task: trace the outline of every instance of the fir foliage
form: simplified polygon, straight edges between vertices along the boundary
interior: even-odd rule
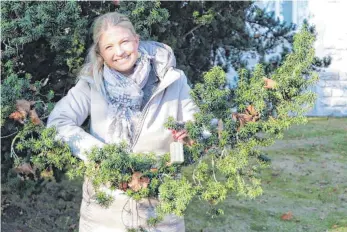
[[[170,23],[169,18],[169,13],[167,9],[161,7],[162,2],[158,1],[139,1],[133,2],[121,1],[119,6],[118,11],[128,16],[131,22],[134,22],[135,31],[137,31],[140,35],[142,40],[146,40],[151,39],[156,41],[158,38],[155,33],[160,34],[166,31],[166,26]]]
[[[55,138],[57,134],[54,128],[46,128],[42,125],[36,125],[29,122],[23,128],[14,138],[11,145],[11,156],[14,160],[13,168],[12,171],[8,172],[9,186],[15,187],[14,190],[19,192],[22,196],[26,192],[36,192],[41,190],[47,182],[60,180],[63,174],[69,170],[74,169],[80,161],[76,157],[71,156],[71,152],[67,144]],[[19,178],[10,178],[14,176],[21,177]]]
[[[10,60],[5,63],[2,71],[4,72],[1,74],[7,77],[2,83],[1,88],[1,103],[2,107],[1,114],[1,127],[4,127],[6,123],[6,130],[2,132],[9,133],[13,133],[15,125],[14,125],[12,120],[8,120],[8,118],[12,112],[14,112],[16,108],[16,100],[23,99],[35,102],[34,107],[41,116],[42,117],[47,117],[50,112],[54,107],[54,103],[52,102],[54,95],[54,91],[49,91],[45,94],[42,94],[43,83],[39,81],[32,82],[32,75],[29,73],[19,72],[15,72],[13,62]]]
[[[55,61],[58,65],[63,63],[63,58],[60,54],[65,54],[64,49],[71,46],[73,37],[72,36],[74,31],[86,32],[86,20],[80,17],[80,12],[81,10],[76,1],[64,2],[48,2],[43,4],[39,2],[28,1],[26,2],[16,2],[6,1],[2,3],[1,10],[6,17],[2,18],[1,26],[2,32],[2,39],[6,47],[3,54],[5,58],[12,57],[24,50],[25,46],[38,40],[44,40],[52,51],[58,52]]]
[[[190,191],[213,206],[223,201],[227,195],[233,192],[239,195],[253,198],[262,194],[260,169],[264,164],[257,158],[260,154],[259,147],[272,145],[274,138],[280,138],[282,133],[292,125],[306,122],[304,114],[313,106],[315,95],[307,89],[317,81],[317,74],[312,71],[312,65],[314,61],[314,51],[313,46],[314,36],[306,27],[299,33],[295,34],[293,52],[287,55],[283,63],[271,76],[277,83],[276,89],[265,90],[263,80],[265,73],[263,65],[258,65],[251,74],[244,69],[240,70],[240,81],[235,92],[226,88],[227,85],[223,71],[218,66],[212,69],[204,75],[204,82],[196,85],[191,94],[201,111],[195,115],[195,122],[189,122],[185,124],[185,128],[195,143],[186,149],[185,155],[187,160],[183,165],[193,165],[192,184],[196,191]],[[256,113],[260,115],[259,119],[242,124],[233,117],[232,109],[237,109],[237,112],[244,112],[249,104],[255,108]],[[175,124],[171,118],[166,126],[174,129]],[[217,209],[213,208],[215,213],[222,212]]]

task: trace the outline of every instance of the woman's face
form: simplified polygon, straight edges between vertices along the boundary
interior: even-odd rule
[[[134,35],[130,30],[130,29],[119,26],[110,26],[107,30],[103,32],[100,38],[99,43],[99,48],[100,54],[104,60],[104,61],[109,67],[114,69],[124,74],[128,74],[132,73],[133,69],[138,57],[138,53],[139,39],[138,35]]]

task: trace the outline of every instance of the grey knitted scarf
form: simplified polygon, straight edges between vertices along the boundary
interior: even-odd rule
[[[141,56],[136,63],[134,72],[129,76],[125,76],[117,71],[108,67],[107,65],[104,65],[103,73],[104,81],[105,96],[109,105],[107,117],[110,122],[105,143],[114,143],[125,142],[130,146],[133,142],[135,130],[141,112],[140,111],[144,94],[142,88],[146,85],[151,67],[151,56],[149,56],[145,49],[140,47],[139,50]]]

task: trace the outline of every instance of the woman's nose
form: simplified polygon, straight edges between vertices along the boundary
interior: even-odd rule
[[[116,48],[115,46],[115,54],[117,57],[121,57],[124,53],[124,51],[121,46],[117,46]]]

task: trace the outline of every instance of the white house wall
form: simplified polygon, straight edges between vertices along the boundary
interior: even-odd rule
[[[316,0],[296,1],[291,1],[292,5],[292,22],[297,24],[300,28],[304,19],[308,19],[310,23],[315,25],[317,34],[317,39],[315,43],[316,55],[319,57],[330,56],[332,59],[331,65],[320,72],[320,78],[319,83],[311,89],[317,93],[317,100],[314,107],[308,115],[311,116],[347,116],[347,13],[347,0]],[[263,0],[256,3],[260,6],[265,8],[269,11],[275,11],[275,15],[282,20],[284,20],[283,13],[285,10],[283,7],[284,0],[269,1]]]
[[[328,55],[332,57],[331,65],[320,73],[320,80],[318,84],[313,90],[319,95],[313,110],[308,114],[312,116],[347,116],[347,24],[347,16],[346,12],[347,8],[347,1],[342,0],[338,1],[331,1],[325,0],[321,1],[313,0],[308,1],[309,21],[315,25],[318,36],[315,44],[316,54],[319,58]]]

